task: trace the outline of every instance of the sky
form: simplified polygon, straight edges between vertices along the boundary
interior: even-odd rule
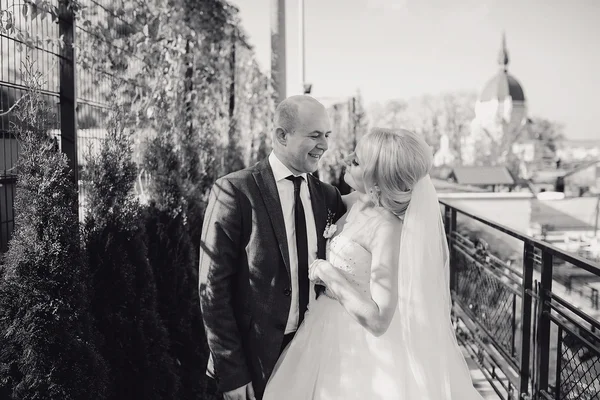
[[[510,61],[508,70],[523,86],[530,114],[564,123],[566,136],[570,139],[600,139],[600,0],[305,0],[305,40],[306,80],[314,85],[312,93],[315,97],[341,97],[353,95],[360,90],[367,104],[454,91],[480,91],[485,83],[497,72],[497,57],[501,44],[502,32],[505,32]],[[239,8],[242,24],[256,53],[260,65],[267,72],[270,68],[270,21],[272,0],[229,0]],[[287,95],[299,94],[301,89],[299,62],[299,0],[286,0]]]

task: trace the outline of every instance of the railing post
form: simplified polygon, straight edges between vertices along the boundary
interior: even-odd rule
[[[60,0],[59,34],[63,39],[60,63],[60,118],[61,140],[61,149],[68,159],[75,185],[78,185],[77,135],[76,120],[76,65],[74,48],[75,40],[75,18],[70,0]]]
[[[553,255],[543,250],[542,256],[541,275],[540,281],[538,323],[537,324],[537,340],[536,361],[537,367],[536,369],[538,376],[536,380],[536,397],[542,391],[548,392],[549,368],[550,338],[551,321],[550,316],[551,311],[550,304],[550,294],[552,290],[553,260]]]
[[[511,327],[512,331],[511,350],[511,356],[515,357],[516,355],[516,342],[517,320],[517,295],[513,293],[512,310]]]
[[[456,226],[457,214],[456,209],[448,205],[444,205],[444,213],[446,236],[448,241],[449,253],[450,283],[450,290],[456,290],[457,278],[457,274],[456,261],[455,253],[453,247],[453,238],[456,230]]]
[[[558,328],[557,358],[555,385],[555,399],[560,399],[561,376],[560,371],[561,373],[562,361],[562,345],[563,329],[560,325]]]
[[[531,243],[524,242],[523,265],[522,305],[521,314],[522,331],[521,338],[521,355],[520,372],[519,399],[526,399],[530,398],[529,388],[530,372],[530,358],[532,326],[532,303],[534,252],[534,247]]]

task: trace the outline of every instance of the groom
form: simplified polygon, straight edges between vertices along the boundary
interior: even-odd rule
[[[200,256],[200,295],[202,312],[210,351],[207,373],[210,377],[209,385],[214,385],[225,399],[260,399],[280,353],[293,337],[304,316],[310,296],[315,296],[308,279],[308,265],[317,258],[325,259],[325,240],[323,234],[327,224],[335,222],[345,211],[339,191],[334,187],[310,175],[317,170],[319,160],[327,149],[330,124],[325,107],[311,96],[292,96],[280,103],[275,112],[272,140],[273,150],[269,157],[253,166],[218,179],[213,187],[204,219]]]

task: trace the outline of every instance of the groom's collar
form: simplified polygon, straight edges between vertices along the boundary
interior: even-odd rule
[[[296,176],[302,176],[307,181],[307,174],[305,173],[298,175],[293,174],[288,167],[286,167],[276,155],[273,151],[272,151],[268,159],[270,165],[276,182],[278,182],[286,178],[291,175]]]

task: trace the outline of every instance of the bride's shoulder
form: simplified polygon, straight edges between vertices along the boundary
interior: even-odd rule
[[[380,223],[381,224],[393,229],[401,229],[403,224],[403,220],[390,211],[382,207],[377,207],[373,210],[376,212],[377,218]]]
[[[380,207],[376,207],[371,210],[372,214],[371,219],[370,229],[365,229],[365,231],[369,230],[368,236],[372,239],[378,241],[383,239],[387,240],[390,239],[399,238],[400,236],[403,224],[401,219],[392,213]]]

